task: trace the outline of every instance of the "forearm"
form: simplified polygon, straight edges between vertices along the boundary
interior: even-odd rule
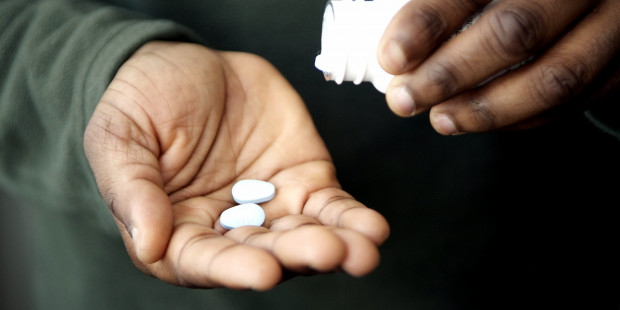
[[[0,130],[0,186],[14,194],[28,199],[33,203],[52,208],[69,210],[88,207],[100,207],[102,203],[96,194],[96,186],[83,152],[83,132],[95,106],[120,65],[138,48],[146,42],[156,39],[195,40],[189,31],[168,21],[154,21],[132,12],[84,1],[17,1],[0,1],[0,29],[4,29],[0,41]]]

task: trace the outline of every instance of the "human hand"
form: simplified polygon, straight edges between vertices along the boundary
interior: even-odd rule
[[[301,99],[288,83],[270,64],[256,56],[241,53],[217,52],[194,44],[151,42],[140,49],[121,67],[96,108],[85,133],[85,151],[103,197],[110,208],[132,260],[144,272],[176,285],[203,287],[223,287],[261,290],[271,288],[281,280],[283,268],[298,273],[318,273],[342,270],[353,275],[364,275],[375,268],[379,261],[378,247],[389,235],[388,223],[378,212],[367,208],[340,189],[330,157]],[[262,205],[267,218],[262,227],[242,227],[227,231],[218,222],[221,212],[234,205],[230,191],[236,181],[249,178],[267,180],[277,187],[276,198]]]
[[[559,111],[560,105],[585,96],[603,90],[618,90],[618,53],[620,49],[620,2],[616,0],[588,1],[541,0],[531,1],[504,0],[435,0],[431,1],[411,1],[394,17],[383,36],[378,49],[379,62],[386,71],[396,75],[389,87],[386,96],[390,108],[398,115],[410,116],[430,108],[431,125],[441,134],[451,134],[486,131],[504,127],[527,127],[540,123]],[[485,11],[472,26],[445,42],[456,31],[483,7]],[[532,61],[502,75],[498,73],[531,58]],[[616,75],[606,81],[609,68]]]

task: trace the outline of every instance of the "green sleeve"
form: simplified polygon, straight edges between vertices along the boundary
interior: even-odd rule
[[[104,221],[108,227],[112,221],[98,191],[83,150],[83,133],[94,108],[119,67],[138,47],[151,40],[167,40],[200,41],[192,32],[170,21],[150,19],[137,13],[88,1],[52,0],[44,1],[4,0],[0,2],[0,93],[0,189],[24,200],[29,204],[71,213],[89,214],[88,218]]]

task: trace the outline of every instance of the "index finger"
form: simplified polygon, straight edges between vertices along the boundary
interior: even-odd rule
[[[166,257],[160,262],[167,267],[168,273],[160,276],[165,280],[180,285],[194,287],[224,287],[236,289],[243,289],[266,290],[275,286],[280,280],[282,276],[282,271],[279,263],[275,257],[265,250],[254,246],[242,244],[232,239],[222,236],[209,227],[204,225],[192,223],[186,223],[176,227]]]
[[[214,228],[219,213],[225,208],[230,206],[230,202],[217,199],[202,197],[196,197],[173,204],[175,219],[174,228],[164,255],[162,259],[152,264],[137,266],[142,270],[166,282],[180,286],[210,288],[221,287],[241,289],[266,290],[273,287],[281,280],[282,274],[281,266],[277,260],[269,251],[250,245],[240,243],[223,235]]]
[[[386,29],[378,47],[378,60],[381,66],[389,73],[397,75],[410,70],[422,62],[438,46],[454,33],[476,12],[490,2],[490,0],[432,0],[428,1],[410,1],[396,14]]]

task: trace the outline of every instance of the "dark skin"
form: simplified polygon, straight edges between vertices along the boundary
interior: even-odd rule
[[[388,105],[397,115],[408,117],[430,109],[431,125],[442,135],[487,131],[510,127],[528,127],[542,123],[570,107],[581,108],[584,102],[593,101],[588,96],[617,92],[619,84],[617,65],[620,48],[620,2],[613,0],[604,1],[596,0],[579,1],[545,0],[528,1],[516,0],[431,0],[409,2],[396,15],[386,30],[378,49],[379,62],[386,71],[396,75],[386,94]],[[481,9],[485,12],[471,27],[445,42],[468,19]],[[531,58],[529,63],[500,76],[495,74]]]
[[[340,188],[330,156],[316,130],[302,100],[280,74],[265,60],[251,54],[219,52],[194,44],[168,42],[151,42],[142,47],[120,69],[96,108],[85,133],[85,150],[103,197],[110,207],[132,260],[143,271],[170,283],[182,286],[266,290],[283,280],[283,274],[327,273],[340,270],[355,276],[365,275],[376,267],[379,261],[378,247],[389,235],[389,226],[383,216],[360,203]],[[276,198],[262,205],[266,214],[266,220],[262,227],[246,226],[227,231],[218,222],[221,212],[235,205],[231,195],[232,184],[241,179],[260,179],[273,183],[277,188]]]

